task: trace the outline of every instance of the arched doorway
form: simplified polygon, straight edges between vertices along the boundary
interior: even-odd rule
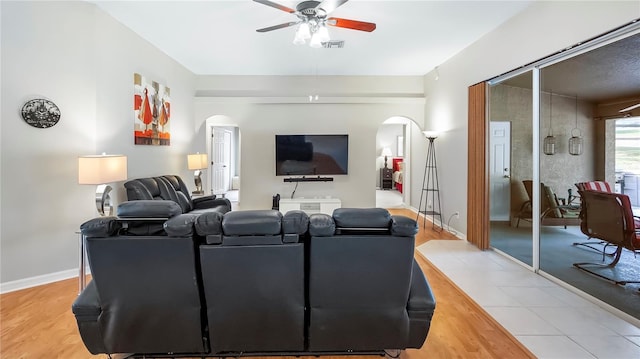
[[[410,118],[402,116],[395,116],[387,119],[380,126],[376,135],[376,147],[375,151],[376,163],[375,173],[376,179],[376,207],[385,208],[401,208],[410,207],[411,191],[411,170],[412,166],[411,143],[412,134],[421,132],[417,124]]]
[[[216,115],[206,119],[206,144],[208,155],[211,160],[209,166],[209,186],[211,193],[219,196],[228,198],[231,202],[233,211],[239,209],[240,203],[241,173],[240,158],[240,128],[230,117],[222,115]]]

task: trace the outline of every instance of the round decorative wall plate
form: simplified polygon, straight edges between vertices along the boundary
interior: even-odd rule
[[[34,99],[25,103],[21,111],[23,119],[30,125],[37,128],[48,128],[57,124],[61,117],[61,113],[58,107],[51,101],[44,99]]]

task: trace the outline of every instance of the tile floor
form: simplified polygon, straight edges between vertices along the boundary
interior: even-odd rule
[[[395,190],[376,190],[376,207],[381,208],[399,208],[404,207],[403,198],[402,200],[402,195],[399,191]]]
[[[556,358],[560,359],[581,358],[640,358],[640,328],[603,309],[590,301],[531,271],[493,251],[481,251],[466,241],[432,240],[418,247],[418,251],[448,277],[539,358]]]

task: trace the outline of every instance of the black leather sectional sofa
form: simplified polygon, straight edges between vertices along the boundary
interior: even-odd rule
[[[420,348],[425,340],[435,308],[435,300],[428,283],[413,257],[417,222],[406,217],[392,216],[384,209],[337,209],[332,216],[291,211],[284,215],[274,210],[260,210],[185,214],[171,201],[142,200],[122,203],[118,210],[119,217],[97,218],[82,224],[93,279],[72,306],[83,341],[91,353],[135,353],[139,355],[206,356],[309,355],[371,353],[379,354],[388,349]]]

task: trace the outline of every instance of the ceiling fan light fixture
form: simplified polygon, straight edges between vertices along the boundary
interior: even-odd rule
[[[325,25],[320,25],[317,31],[317,34],[320,38],[320,42],[328,42],[331,40],[330,37],[328,30]]]
[[[312,36],[310,41],[309,46],[313,48],[321,48],[322,46],[321,35],[320,37],[319,32],[315,32]]]
[[[296,31],[293,43],[297,45],[304,44],[311,38],[311,33],[309,25],[307,22],[302,22],[298,27]]]

